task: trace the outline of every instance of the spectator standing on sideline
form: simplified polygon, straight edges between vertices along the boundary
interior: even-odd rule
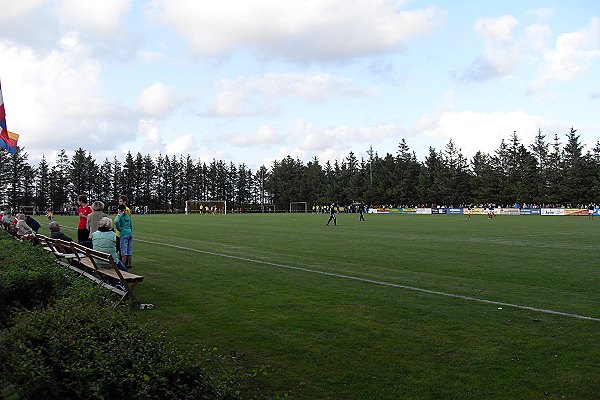
[[[103,212],[104,207],[104,203],[100,201],[96,201],[92,203],[92,213],[88,215],[87,220],[87,224],[86,226],[89,232],[89,240],[93,239],[92,238],[92,234],[98,229],[98,223],[100,219],[108,215]]]
[[[87,196],[83,195],[79,195],[77,198],[78,208],[79,221],[78,228],[78,243],[82,244],[89,247],[92,243],[89,243],[89,238],[90,234],[87,228],[87,216],[93,212],[93,210],[88,204]]]
[[[118,205],[122,205],[121,204],[125,205],[127,213],[131,216],[131,210],[127,207],[128,197],[124,195],[120,195],[118,199]],[[116,243],[116,248],[118,253],[121,254],[120,247],[120,233],[118,229],[115,229],[116,237],[117,238]]]
[[[133,233],[131,215],[127,212],[125,204],[118,205],[119,213],[115,221],[115,225],[120,233],[120,242],[121,260],[128,269],[132,268],[132,251]]]

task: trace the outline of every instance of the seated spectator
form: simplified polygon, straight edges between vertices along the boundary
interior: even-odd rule
[[[7,230],[9,229],[11,225],[14,225],[14,217],[12,216],[12,212],[9,210],[8,210],[4,212],[2,219],[2,223]]]
[[[50,236],[51,238],[56,239],[62,240],[67,242],[71,242],[72,240],[71,238],[67,236],[62,232],[60,230],[60,226],[58,222],[54,221],[53,221],[49,224]]]
[[[29,236],[33,235],[33,230],[26,222],[26,216],[23,214],[18,214],[17,216],[17,220],[18,220],[15,227],[17,236],[21,237],[26,238]]]
[[[100,219],[108,216],[103,211],[104,207],[104,203],[100,201],[96,201],[92,203],[92,212],[87,217],[87,228],[89,231],[89,239],[92,240],[92,233],[98,229],[98,223]]]
[[[37,234],[40,227],[41,227],[38,221],[37,221],[31,217],[32,216],[27,215],[25,221],[30,228]]]
[[[112,227],[112,220],[107,217],[102,217],[98,223],[98,230],[92,234],[92,241],[93,249],[102,252],[110,254],[119,268],[124,271],[128,270],[119,259],[116,250],[116,235]]]

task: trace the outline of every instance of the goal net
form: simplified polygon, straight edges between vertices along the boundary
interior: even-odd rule
[[[18,208],[18,212],[23,213],[26,215],[34,215],[38,214],[37,211],[37,207],[33,206],[19,206]]]
[[[290,213],[308,213],[307,202],[290,202]]]
[[[227,214],[227,202],[223,200],[221,201],[209,201],[191,200],[187,200],[185,206],[185,214]]]
[[[275,205],[273,204],[263,204],[262,207],[262,213],[275,213]]]

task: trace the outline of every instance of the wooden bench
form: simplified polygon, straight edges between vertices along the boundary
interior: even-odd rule
[[[119,303],[126,298],[131,298],[134,302],[139,302],[133,293],[133,291],[137,284],[143,281],[143,276],[120,270],[112,256],[110,254],[91,249],[74,242],[64,242],[69,244],[73,252],[77,256],[72,260],[79,263],[85,268],[92,270],[104,283],[111,284],[111,290],[121,296]],[[122,288],[117,287],[119,282]],[[80,256],[85,253],[85,257]]]
[[[37,235],[36,239],[43,249],[52,253],[62,265],[66,265],[80,274],[121,296],[119,301],[115,306],[121,303],[124,299],[129,298],[136,302],[139,302],[133,293],[134,289],[138,283],[143,281],[143,276],[120,270],[112,257],[112,255],[91,249],[74,242],[68,242],[52,238],[42,235]]]
[[[63,259],[68,260],[75,258],[76,256],[71,250],[66,242],[42,235],[39,234],[35,236],[35,241],[41,245],[43,249],[52,253],[59,260]]]

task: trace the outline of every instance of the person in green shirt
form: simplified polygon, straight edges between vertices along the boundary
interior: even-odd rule
[[[121,261],[126,267],[128,269],[132,268],[132,251],[133,233],[131,215],[127,212],[127,208],[123,203],[118,206],[119,213],[116,218],[115,223],[115,228],[120,232],[119,239],[120,243]]]

